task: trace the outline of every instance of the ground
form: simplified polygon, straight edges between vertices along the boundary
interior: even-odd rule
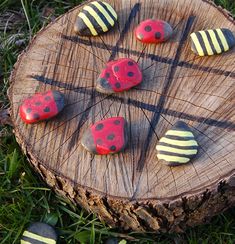
[[[138,243],[188,243],[192,244],[203,243],[223,243],[230,244],[235,243],[235,208],[231,209],[225,213],[213,218],[210,224],[190,229],[184,234],[165,234],[157,235],[154,233],[140,234],[136,233],[120,234],[118,229],[111,229],[97,219],[95,215],[87,213],[80,208],[76,208],[52,192],[31,169],[15,140],[10,126],[1,126],[1,121],[4,117],[4,123],[9,122],[2,112],[9,107],[9,103],[7,99],[6,93],[8,86],[9,76],[18,55],[27,45],[31,37],[43,26],[44,26],[53,19],[81,2],[78,0],[69,0],[65,1],[59,0],[0,0],[0,243],[4,243],[8,244],[19,243],[20,238],[24,229],[33,221],[44,221],[56,227],[60,233],[62,243],[104,243],[109,238],[118,238],[123,243],[127,242]],[[215,3],[221,5],[235,15],[235,0],[216,0]]]

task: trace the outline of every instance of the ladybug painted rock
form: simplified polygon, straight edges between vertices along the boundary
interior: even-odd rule
[[[58,236],[54,228],[51,226],[47,224],[39,222],[37,222],[32,224],[31,224],[28,229],[24,231],[21,240],[20,244],[46,244],[44,243],[56,244],[58,240]]]
[[[173,32],[173,30],[171,26],[166,22],[162,20],[159,20],[149,19],[140,23],[138,27],[136,28],[135,32],[136,38],[140,41],[144,43],[161,43],[166,41],[172,36]]]
[[[48,91],[44,93],[38,93],[24,100],[20,107],[20,116],[23,121],[28,124],[36,123],[40,121],[47,120],[55,116],[60,112],[61,112],[64,107],[64,96],[58,91]]]
[[[102,93],[111,94],[113,93],[125,91],[130,89],[135,86],[139,85],[142,81],[142,73],[138,65],[134,60],[127,58],[123,58],[118,60],[107,63],[106,68],[102,70],[97,82],[97,90]]]
[[[127,124],[126,120],[122,117],[113,117],[108,119],[100,121],[96,123],[87,130],[83,136],[81,142],[85,149],[89,151],[94,154],[104,155],[117,153],[125,149],[128,141]]]

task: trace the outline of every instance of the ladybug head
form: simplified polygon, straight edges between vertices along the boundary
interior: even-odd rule
[[[97,84],[96,89],[101,92],[104,93],[110,94],[113,93],[113,90],[108,80],[104,78],[100,78],[97,80]]]

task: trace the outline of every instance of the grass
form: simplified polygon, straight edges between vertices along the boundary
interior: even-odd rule
[[[157,235],[153,233],[144,234],[132,233],[128,233],[128,235],[120,234],[117,229],[111,229],[97,219],[95,215],[86,213],[78,207],[76,208],[64,199],[54,194],[40,179],[33,171],[22,154],[9,127],[1,126],[0,129],[0,243],[4,243],[9,244],[18,243],[24,229],[33,221],[44,221],[56,227],[60,233],[62,243],[103,243],[109,238],[117,238],[124,241],[136,243],[188,243],[192,244],[203,243],[221,243],[230,244],[235,243],[235,209],[231,209],[225,213],[213,218],[210,224],[190,229],[184,234],[167,234]],[[0,109],[8,108],[9,104],[6,95],[8,84],[9,76],[18,55],[26,46],[30,39],[39,29],[47,24],[54,16],[58,16],[82,1],[70,0],[71,1],[54,0],[1,0],[0,7]],[[234,0],[215,0],[216,3],[231,11],[235,16],[235,4]]]

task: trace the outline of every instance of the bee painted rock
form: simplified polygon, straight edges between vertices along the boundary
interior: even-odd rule
[[[117,21],[118,16],[113,7],[108,4],[109,3],[98,1],[93,1],[85,6],[82,10],[78,15],[74,28],[74,31],[78,34],[82,36],[96,36],[100,34],[102,34],[108,31],[114,26]]]
[[[128,243],[124,240],[122,240],[122,242],[118,240],[120,239],[116,238],[108,238],[110,239],[106,240],[104,244],[120,244],[120,243],[125,244]]]
[[[102,70],[102,71],[97,81],[97,90],[102,93],[111,94],[113,93],[125,91],[130,89],[135,86],[139,85],[142,81],[142,73],[138,65],[134,60],[127,58],[123,58],[118,60],[107,63],[106,68]]]
[[[198,150],[198,144],[191,130],[188,126],[187,124],[182,121],[178,121],[171,129],[167,131],[165,135],[160,139],[157,146],[156,147],[158,153],[157,155],[159,160],[163,161],[169,165],[171,166],[184,164],[190,162],[191,159],[197,154]]]
[[[21,244],[46,244],[44,243],[52,244],[56,244],[58,239],[58,236],[54,228],[47,224],[39,222],[37,222],[32,224],[31,224],[28,229],[24,231],[21,240]]]
[[[159,43],[167,41],[172,35],[173,34],[173,30],[171,26],[166,22],[162,20],[159,20],[149,19],[140,23],[138,27],[136,28],[135,32],[136,38],[140,41],[144,43]]]
[[[23,121],[28,124],[30,124],[45,120],[47,120],[55,116],[64,109],[64,96],[58,91],[48,91],[44,93],[38,93],[24,100],[20,107],[20,116]]]
[[[228,29],[222,28],[220,29],[216,29],[204,30],[192,33],[190,36],[191,38],[191,48],[194,53],[200,56],[209,56],[213,55],[220,54],[229,50],[235,46],[235,37],[231,31]]]
[[[117,153],[125,149],[128,141],[127,124],[126,120],[122,117],[113,117],[108,119],[100,121],[96,123],[87,130],[83,136],[81,142],[85,149],[89,151],[94,154],[104,155]]]

